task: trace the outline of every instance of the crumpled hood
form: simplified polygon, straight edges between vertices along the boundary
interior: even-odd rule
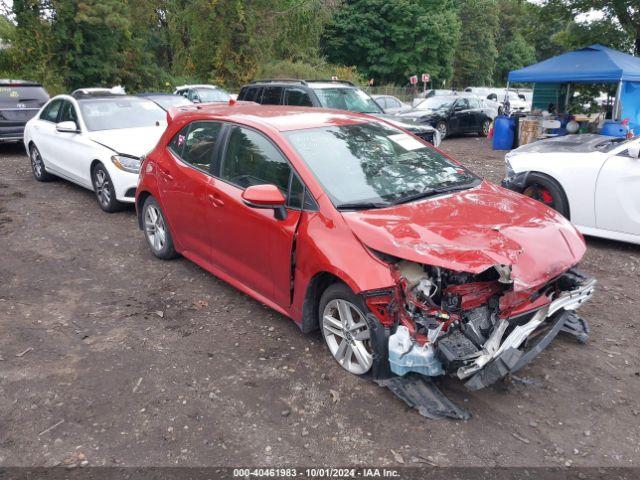
[[[496,265],[511,265],[515,291],[531,289],[542,285],[579,262],[586,250],[584,240],[570,222],[553,210],[531,199],[483,181],[479,186],[468,190],[382,209],[348,212],[343,212],[343,217],[359,239],[370,248],[400,258],[424,264],[477,274]]]
[[[166,128],[166,122],[158,126],[124,129],[107,130],[90,132],[89,137],[94,141],[121,154],[139,157],[151,151],[156,145]]]

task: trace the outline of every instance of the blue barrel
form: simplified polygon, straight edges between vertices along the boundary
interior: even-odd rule
[[[512,150],[514,142],[515,118],[501,115],[494,120],[493,147],[494,150]]]
[[[627,134],[629,130],[628,126],[612,120],[607,120],[603,125],[601,132],[602,135],[624,138]]]

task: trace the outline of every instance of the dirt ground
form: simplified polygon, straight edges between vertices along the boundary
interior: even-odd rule
[[[597,294],[580,312],[590,323],[593,335],[586,346],[562,336],[516,379],[473,393],[454,380],[445,381],[445,393],[474,413],[467,422],[425,420],[387,390],[348,374],[336,365],[317,334],[304,336],[291,321],[273,312],[184,259],[166,262],[151,257],[132,210],[110,215],[100,211],[92,193],[67,182],[37,183],[21,146],[0,146],[0,153],[0,466],[50,466],[77,460],[105,466],[288,466],[403,465],[480,466],[640,466],[640,246],[587,238],[589,248],[581,268],[599,279]],[[503,173],[503,154],[491,151],[486,140],[472,137],[445,140],[442,147],[491,181],[500,181]]]

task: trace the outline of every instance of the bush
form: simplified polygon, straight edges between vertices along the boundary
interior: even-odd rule
[[[366,83],[364,79],[357,71],[355,67],[347,67],[328,63],[322,59],[318,59],[308,62],[285,60],[274,61],[263,64],[259,67],[255,79],[272,78],[284,78],[307,79],[311,80],[326,79],[336,76],[341,80],[351,81],[355,84],[362,84]]]

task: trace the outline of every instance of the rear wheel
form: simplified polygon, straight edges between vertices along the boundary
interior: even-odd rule
[[[491,120],[486,119],[481,123],[481,128],[478,133],[482,137],[487,137],[489,133],[491,124]]]
[[[335,360],[346,370],[356,375],[363,375],[370,371],[374,361],[373,349],[371,341],[371,335],[366,318],[367,309],[360,297],[356,295],[345,285],[341,283],[330,285],[321,296],[319,312],[322,334],[329,349]]]
[[[92,182],[99,206],[106,212],[110,213],[118,211],[122,209],[124,205],[116,199],[115,189],[110,176],[103,164],[99,163],[93,168],[92,175]]]
[[[564,193],[560,185],[554,180],[546,176],[534,173],[530,173],[527,178],[527,185],[522,193],[527,196],[541,202],[557,211],[569,220],[570,214],[568,202]]]
[[[174,247],[173,240],[163,214],[157,202],[153,197],[149,196],[144,203],[142,212],[143,224],[146,239],[149,247],[154,255],[159,258],[167,260],[177,257],[177,253]]]
[[[46,171],[44,161],[39,151],[35,145],[32,145],[30,152],[30,157],[33,175],[36,180],[42,182],[52,181],[55,177]]]

